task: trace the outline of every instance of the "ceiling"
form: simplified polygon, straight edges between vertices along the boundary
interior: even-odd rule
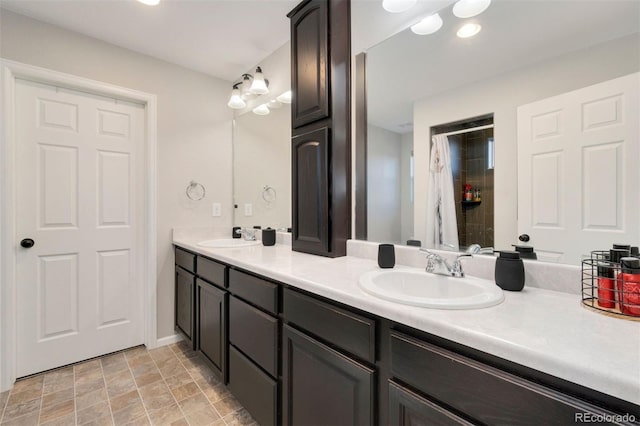
[[[467,39],[457,38],[455,33],[463,21],[453,16],[449,6],[439,12],[445,23],[439,32],[429,36],[419,36],[406,29],[367,51],[367,99],[369,123],[399,133],[405,133],[412,130],[414,101],[490,78],[581,49],[635,33],[640,50],[640,0],[493,0],[489,9],[473,19],[482,25],[482,30],[477,36]]]
[[[154,57],[225,80],[234,81],[288,41],[290,37],[289,21],[286,15],[302,0],[161,0],[159,5],[150,7],[133,0],[0,0],[0,7],[144,54]],[[381,0],[352,0],[353,34],[353,52],[359,52],[380,42],[392,34],[402,30],[418,16],[437,10],[454,0],[421,0],[408,12],[393,14],[384,11]]]

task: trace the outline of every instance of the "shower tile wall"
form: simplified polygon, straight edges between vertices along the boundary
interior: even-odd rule
[[[493,137],[493,128],[477,131],[449,137],[452,160],[452,168],[454,176],[454,186],[456,205],[456,213],[460,246],[464,247],[477,242],[483,247],[494,247],[494,171],[487,168],[488,140]],[[480,189],[482,202],[479,204],[466,206],[462,204],[463,192],[465,183],[471,184],[474,189]]]

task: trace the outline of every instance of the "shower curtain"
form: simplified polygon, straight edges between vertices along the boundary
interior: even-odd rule
[[[426,247],[459,250],[459,245],[455,205],[451,160],[448,137],[444,135],[435,135],[432,139],[432,143],[430,159],[430,172],[427,199],[427,221]]]

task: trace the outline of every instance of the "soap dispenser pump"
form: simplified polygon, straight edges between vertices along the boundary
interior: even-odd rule
[[[500,251],[498,259],[496,259],[495,270],[495,280],[497,285],[504,290],[511,291],[520,291],[524,288],[525,278],[524,263],[520,257],[520,253],[516,251]]]

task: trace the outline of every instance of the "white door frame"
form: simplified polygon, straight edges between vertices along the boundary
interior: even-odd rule
[[[144,191],[145,207],[143,217],[145,221],[143,250],[144,256],[143,278],[144,294],[144,342],[148,349],[157,346],[156,287],[156,236],[157,149],[157,100],[156,95],[146,93],[76,76],[0,58],[0,76],[2,83],[0,90],[0,136],[0,391],[10,389],[15,381],[16,375],[17,302],[16,297],[16,222],[15,211],[16,207],[15,132],[15,85],[18,78],[75,90],[143,104],[145,108],[145,184]]]

